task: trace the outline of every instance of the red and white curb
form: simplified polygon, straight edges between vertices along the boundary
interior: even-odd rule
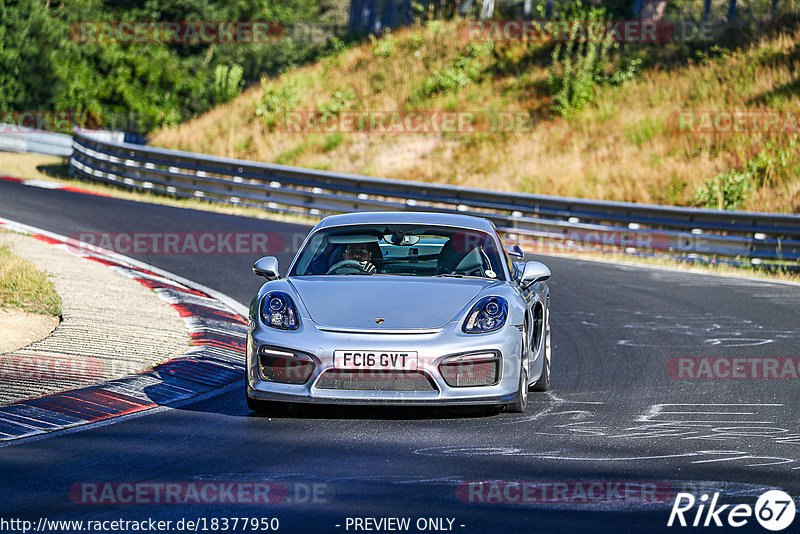
[[[191,337],[191,348],[181,356],[158,365],[150,370],[92,386],[22,401],[0,407],[0,442],[43,434],[49,432],[98,422],[206,395],[243,379],[245,363],[247,308],[229,298],[203,286],[110,251],[84,251],[70,238],[0,218],[0,228],[28,234],[35,238],[110,267],[155,291],[158,296],[174,307],[183,318]]]
[[[18,183],[28,186],[46,189],[57,190],[62,190],[77,193],[111,198],[111,195],[100,193],[77,187],[75,187],[53,181],[37,179],[27,179],[6,175],[0,175],[0,181],[4,181]]]

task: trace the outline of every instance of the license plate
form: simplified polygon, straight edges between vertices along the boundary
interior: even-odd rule
[[[334,360],[333,364],[334,368],[341,369],[356,370],[360,369],[379,370],[416,370],[418,362],[417,352],[403,351],[386,351],[338,350],[334,352]]]

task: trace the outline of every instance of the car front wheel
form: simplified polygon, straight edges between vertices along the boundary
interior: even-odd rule
[[[523,367],[520,371],[520,378],[516,395],[514,401],[506,405],[506,411],[512,413],[523,413],[527,406],[528,394],[527,371]]]
[[[531,387],[531,391],[540,392],[548,391],[550,387],[551,347],[550,332],[550,317],[549,304],[548,306],[545,320],[544,343],[544,359],[542,373],[540,377]]]

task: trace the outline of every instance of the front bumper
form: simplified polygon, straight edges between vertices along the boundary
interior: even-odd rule
[[[456,322],[450,323],[439,331],[428,333],[400,333],[394,334],[335,332],[321,330],[306,320],[297,331],[278,331],[257,323],[248,335],[247,358],[247,395],[254,400],[330,404],[381,405],[497,405],[511,402],[516,394],[521,366],[522,334],[518,327],[508,324],[498,331],[487,334],[464,334]],[[425,375],[432,386],[430,391],[408,391],[365,389],[334,389],[319,387],[324,373],[333,369],[334,350],[393,351],[415,351],[418,355],[417,371]],[[499,379],[495,385],[450,387],[440,373],[439,364],[446,358],[459,354],[492,351],[500,354]],[[307,382],[302,384],[287,384],[264,380],[259,371],[258,349],[263,346],[303,353],[314,359],[315,368]]]

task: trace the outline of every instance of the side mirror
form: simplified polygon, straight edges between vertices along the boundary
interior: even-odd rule
[[[279,278],[278,261],[276,257],[272,256],[263,257],[256,261],[252,268],[254,274],[265,277],[269,280],[274,280]]]
[[[509,256],[513,258],[521,260],[524,258],[524,254],[522,250],[519,245],[516,244],[512,245],[505,245],[505,249]]]
[[[551,275],[550,269],[541,262],[533,261],[525,262],[520,282],[520,283],[524,289],[535,283],[549,279]]]

